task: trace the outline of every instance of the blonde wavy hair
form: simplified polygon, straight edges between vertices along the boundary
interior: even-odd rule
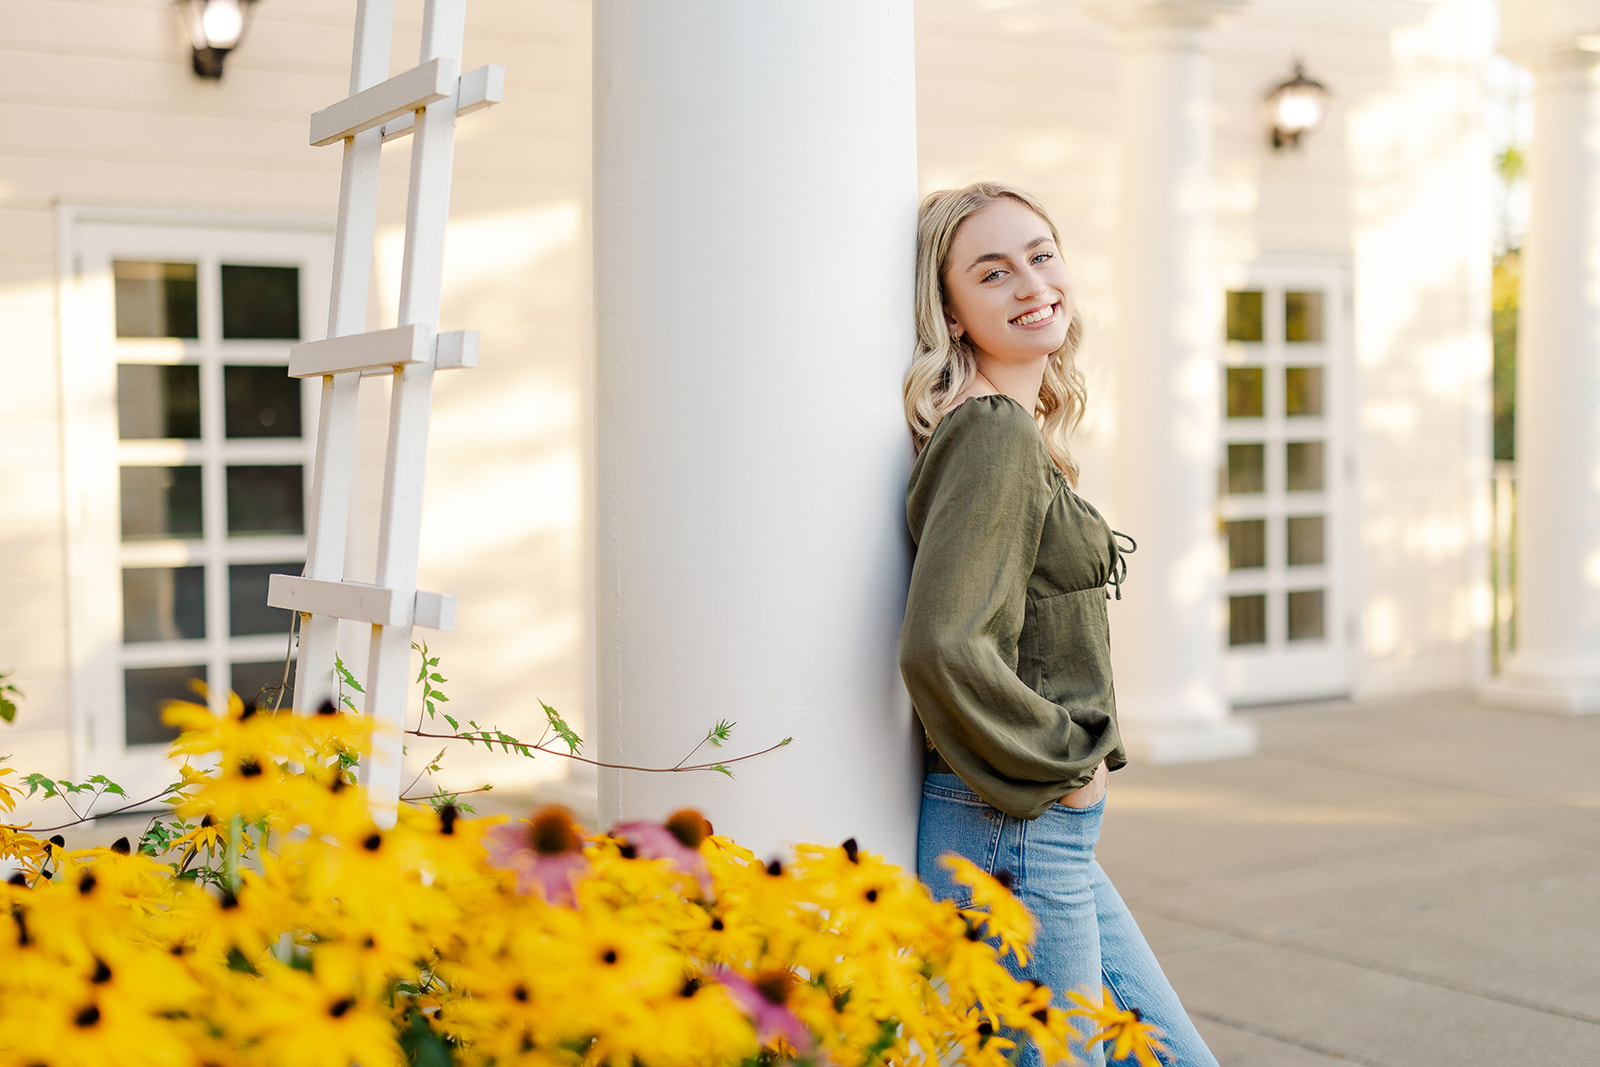
[[[1012,199],[1029,208],[1046,223],[1059,249],[1059,234],[1042,205],[1028,193],[999,183],[979,182],[962,188],[931,193],[919,207],[915,289],[917,342],[913,360],[904,382],[905,413],[917,450],[921,451],[944,416],[955,406],[953,402],[979,372],[975,356],[966,341],[952,337],[946,321],[944,276],[955,233],[965,219],[1002,199]],[[1075,310],[1062,346],[1049,356],[1034,413],[1052,461],[1076,488],[1079,471],[1068,446],[1070,435],[1082,417],[1088,400],[1084,378],[1074,360],[1082,335],[1082,320]]]

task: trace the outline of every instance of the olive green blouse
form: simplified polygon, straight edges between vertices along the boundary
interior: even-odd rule
[[[908,520],[916,551],[900,645],[900,668],[931,747],[930,769],[952,771],[996,809],[1021,818],[1037,818],[1062,796],[1089,782],[1102,759],[1115,771],[1127,762],[1116,723],[1106,605],[1108,584],[1118,580],[1119,556],[1113,533],[1096,510],[1076,494],[1051,461],[1034,418],[1008,395],[973,396],[944,417],[917,459],[907,490]]]

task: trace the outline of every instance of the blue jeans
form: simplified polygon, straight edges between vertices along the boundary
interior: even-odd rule
[[[944,853],[957,852],[991,874],[1009,870],[1014,893],[1035,917],[1038,929],[1028,966],[1020,968],[1009,954],[1005,960],[1014,975],[1044,983],[1056,993],[1058,1006],[1069,1007],[1064,991],[1088,991],[1098,1003],[1101,985],[1111,988],[1122,1007],[1137,1007],[1145,1020],[1160,1027],[1169,1052],[1159,1058],[1170,1067],[1217,1067],[1217,1062],[1191,1022],[1127,908],[1094,857],[1105,801],[1081,810],[1057,803],[1033,821],[1009,816],[988,805],[954,774],[928,774],[924,782],[919,833],[918,874],[935,896],[968,907],[971,894],[937,861]],[[1018,1067],[1036,1067],[1042,1062],[1038,1049],[1024,1038],[1016,1055]],[[1099,1043],[1085,1054],[1079,1041],[1073,1047],[1091,1067],[1105,1064],[1105,1047]]]

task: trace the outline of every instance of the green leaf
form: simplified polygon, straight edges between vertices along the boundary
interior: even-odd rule
[[[236,946],[231,947],[227,955],[227,963],[230,970],[259,976],[259,972]]]
[[[335,670],[342,685],[347,686],[356,692],[364,694],[364,690],[349,669],[343,662],[341,657],[336,652],[335,661]],[[345,699],[341,694],[341,700]]]
[[[555,709],[541,700],[541,706],[545,712],[551,728],[567,745],[571,753],[575,754],[579,752],[583,743],[582,738],[572,729]]]
[[[420,1012],[413,1008],[408,1011],[405,1028],[397,1035],[407,1063],[419,1067],[450,1067],[454,1061],[448,1041],[432,1029],[426,1017]]]
[[[708,769],[719,772],[733,779],[734,774],[730,768],[722,764],[715,764]]]
[[[14,722],[17,711],[17,704],[10,698],[15,697],[21,698],[24,694],[18,687],[8,681],[12,671],[0,671],[0,719],[8,723]]]
[[[448,714],[441,715],[452,729],[459,732],[459,725],[457,721]]]
[[[92,784],[101,787],[101,791],[115,795],[126,797],[126,792],[122,787],[102,774],[96,774],[87,779],[85,785]]]

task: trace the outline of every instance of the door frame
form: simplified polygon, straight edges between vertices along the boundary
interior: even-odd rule
[[[1325,643],[1296,649],[1287,641],[1285,609],[1273,602],[1293,587],[1293,575],[1270,565],[1275,553],[1284,550],[1269,520],[1268,639],[1266,646],[1224,647],[1224,691],[1233,706],[1261,705],[1347,696],[1353,690],[1360,580],[1357,466],[1356,403],[1358,395],[1354,354],[1353,264],[1348,256],[1271,252],[1246,265],[1222,272],[1223,290],[1264,289],[1264,345],[1276,345],[1284,358],[1266,361],[1269,367],[1286,367],[1293,351],[1282,337],[1284,319],[1282,293],[1300,288],[1324,290],[1323,394],[1330,410],[1321,423],[1330,446],[1324,460],[1326,523],[1322,575],[1326,578]],[[1237,512],[1251,513],[1248,499],[1232,505],[1226,492],[1226,445],[1235,438],[1224,410],[1219,451],[1223,458],[1219,480],[1218,528]],[[1224,599],[1235,590],[1254,591],[1250,575],[1223,574]],[[1221,372],[1245,360],[1238,342],[1224,340]],[[1280,489],[1276,502],[1266,510],[1269,515],[1287,515],[1293,506]],[[1268,452],[1268,477],[1281,470],[1283,459]],[[1281,439],[1287,441],[1293,430],[1289,425]],[[1267,389],[1268,404],[1276,391]]]
[[[58,206],[58,307],[67,599],[71,770],[76,779],[103,773],[127,789],[130,801],[141,800],[173,781],[173,769],[164,745],[124,745],[121,538],[115,334],[109,265],[114,258],[217,260],[236,258],[296,264],[301,270],[301,338],[309,341],[323,336],[332,258],[332,224],[326,219],[63,205]],[[207,662],[227,654],[216,649],[231,638],[214,630],[219,613],[212,593],[225,576],[208,575]],[[316,390],[302,388],[302,442],[308,476],[316,424]],[[216,314],[216,296],[200,286],[201,315]],[[213,685],[209,702],[214,711],[226,706],[227,687]],[[274,656],[284,653],[284,639],[274,637]],[[185,342],[173,341],[174,356]]]

